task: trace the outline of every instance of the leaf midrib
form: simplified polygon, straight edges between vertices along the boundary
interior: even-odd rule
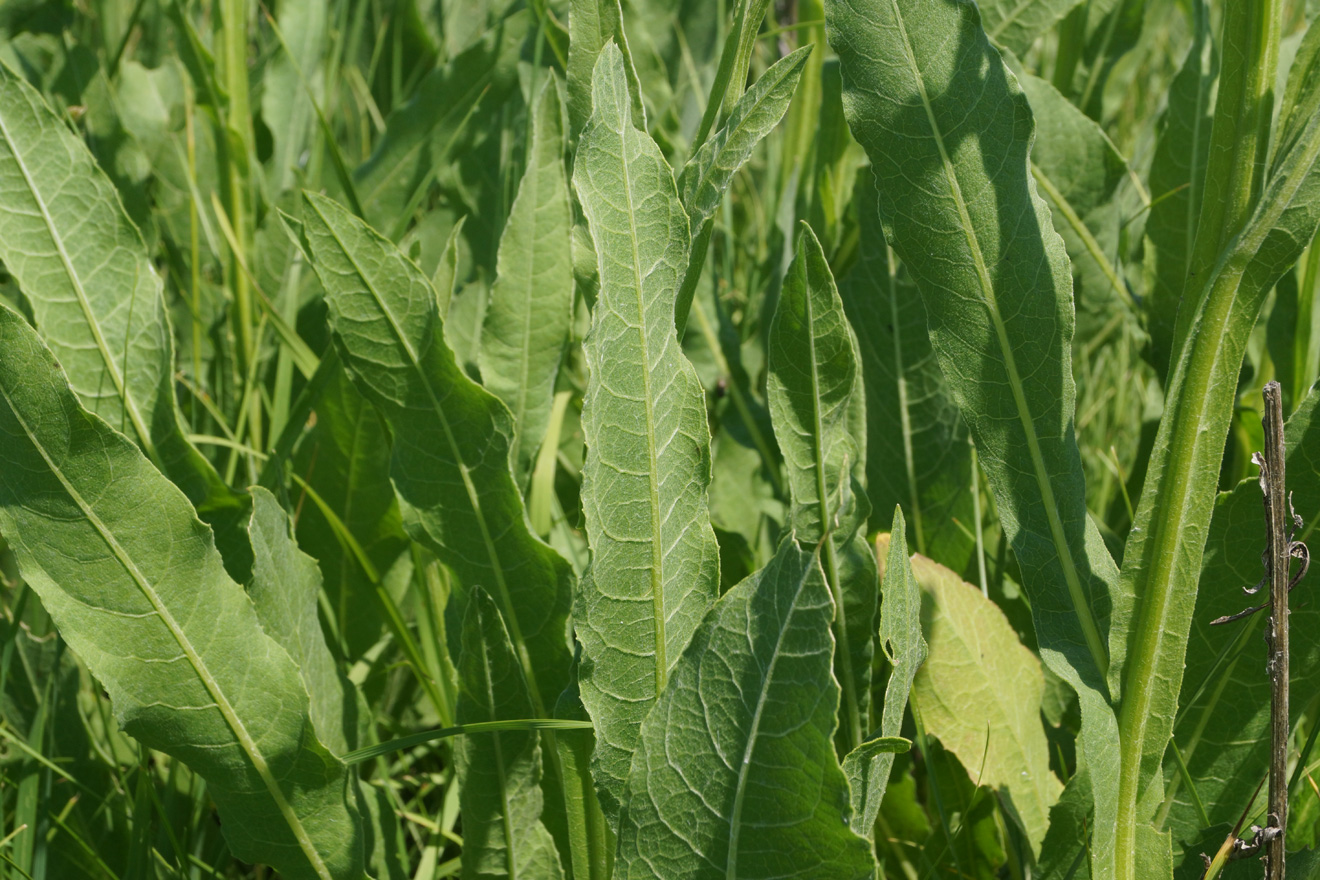
[[[1024,431],[1037,483],[1048,518],[1051,535],[1073,606],[1101,681],[1107,678],[1108,658],[1083,590],[1063,529],[1052,487],[1047,473],[1031,413],[1024,396],[1020,376],[984,258],[979,245],[956,174],[949,156],[918,66],[902,13],[894,0],[889,0],[907,61],[936,145],[952,198],[957,206],[960,222],[995,331],[1017,412]]]
[[[92,310],[86,290],[49,212],[47,204],[29,170],[23,156],[14,141],[4,115],[0,112],[0,132],[38,210],[71,285],[97,349],[148,458],[159,467],[160,458],[134,399],[128,395],[124,379],[102,333],[97,319]]]
[[[49,454],[16,405],[4,386],[0,384],[0,395],[30,442],[67,494],[109,549],[149,603],[187,658],[263,783],[296,839],[300,849],[318,875],[328,880],[333,880],[331,873],[311,840],[245,725],[185,633],[156,591],[112,532],[77,490],[65,477],[62,469]]]
[[[421,366],[420,359],[382,296],[319,206],[308,200],[345,258],[350,264],[386,319],[400,346],[406,354],[413,371],[419,379],[442,427],[455,465],[460,474],[494,574],[510,632],[527,678],[527,684],[539,717],[545,713],[534,672],[517,617],[514,613],[504,574],[477,491],[468,467],[459,452],[453,429],[426,372]]]

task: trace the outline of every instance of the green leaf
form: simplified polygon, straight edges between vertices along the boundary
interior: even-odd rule
[[[852,427],[865,421],[859,350],[822,249],[810,227],[803,221],[794,260],[789,266],[769,332],[767,394],[773,427],[783,453],[792,503],[789,524],[796,539],[809,546],[821,543],[821,560],[835,605],[836,672],[843,694],[844,741],[848,750],[860,745],[869,725],[869,700],[878,586],[875,560],[864,533],[870,510],[860,478],[864,471],[865,438],[854,435]]]
[[[561,878],[563,874],[553,839],[542,823],[541,754],[538,732],[531,730],[468,735],[457,739],[456,759],[463,824],[462,877],[470,878]],[[535,712],[519,661],[497,606],[483,588],[474,588],[464,618],[459,666],[460,689],[457,710],[459,724],[530,718]]]
[[[663,691],[671,669],[718,591],[718,549],[708,513],[707,496],[711,464],[704,394],[695,371],[680,349],[674,326],[675,293],[688,252],[689,230],[669,166],[650,137],[634,127],[624,59],[618,48],[607,44],[596,67],[593,86],[594,112],[580,139],[573,180],[597,251],[600,288],[584,350],[589,374],[582,416],[587,452],[581,495],[592,560],[575,602],[575,627],[583,650],[580,683],[582,701],[598,728],[593,768],[607,816],[615,819],[642,719]]]
[[[1200,211],[1211,126],[1210,103],[1218,65],[1209,25],[1209,13],[1203,0],[1193,2],[1194,23],[1193,42],[1181,68],[1169,87],[1167,110],[1159,122],[1160,130],[1148,178],[1152,203],[1145,231],[1151,247],[1149,263],[1153,265],[1153,276],[1147,299],[1147,327],[1151,340],[1150,359],[1162,378],[1167,378],[1177,312],[1187,280]]]
[[[644,130],[646,119],[639,82],[623,25],[623,14],[619,0],[571,0],[569,19],[570,40],[568,54],[566,88],[571,140],[576,140],[592,113],[593,75],[599,56],[611,39],[623,53],[633,116]]]
[[[819,562],[789,539],[765,568],[734,587],[710,610],[676,667],[664,694],[643,723],[620,824],[616,878],[766,878],[787,876],[836,880],[874,877],[875,866],[869,842],[848,828],[849,791],[832,746],[840,691],[832,675],[831,600]]]
[[[1128,633],[1114,632],[1127,638],[1129,659],[1124,673],[1120,725],[1123,751],[1120,777],[1119,852],[1135,851],[1137,830],[1163,800],[1161,762],[1173,729],[1197,584],[1230,422],[1233,416],[1238,378],[1249,337],[1268,292],[1314,236],[1320,221],[1320,115],[1313,115],[1279,157],[1250,218],[1215,265],[1201,298],[1191,301],[1184,297],[1183,311],[1195,307],[1184,345],[1176,351],[1164,409],[1124,559],[1120,593],[1141,598]]]
[[[1059,20],[1078,4],[1078,0],[988,0],[978,4],[981,11],[983,27],[988,37],[997,44],[1007,48],[1019,55],[1028,50],[1037,37],[1053,28]]]
[[[124,212],[115,189],[83,144],[31,86],[0,64],[0,260],[19,283],[45,341],[60,362],[82,404],[136,441],[153,464],[178,484],[193,503],[203,509],[239,506],[239,498],[225,486],[209,463],[187,442],[178,422],[173,385],[173,344],[161,283],[137,229]]]
[[[435,178],[436,173],[451,162],[469,120],[483,108],[497,107],[516,85],[516,65],[527,30],[527,13],[523,11],[507,18],[487,32],[482,40],[421,80],[413,98],[390,114],[385,129],[370,158],[354,172],[355,185],[368,221],[398,237],[405,230],[417,198]]]
[[[514,417],[514,433],[510,453],[514,476],[521,487],[526,485],[540,441],[548,427],[557,373],[571,334],[574,293],[572,267],[572,217],[563,157],[562,111],[554,78],[546,78],[535,105],[528,163],[499,246],[498,273],[487,304],[478,359],[484,386],[506,404]]]
[[[984,37],[975,4],[907,0],[829,0],[826,25],[843,67],[845,105],[854,133],[870,155],[877,180],[885,236],[914,277],[925,304],[932,347],[975,441],[1029,598],[1042,658],[1079,693],[1082,711],[1082,748],[1096,784],[1095,847],[1102,864],[1110,852],[1117,736],[1107,685],[1106,617],[1126,614],[1125,608],[1110,609],[1116,568],[1086,510],[1084,474],[1073,430],[1074,385],[1070,363],[1073,326],[1070,267],[1062,244],[1030,177],[1028,153],[1035,127],[1031,111],[1019,85]]]
[[[1021,644],[1003,612],[977,589],[940,564],[916,555],[912,561],[912,571],[930,606],[922,615],[928,631],[929,656],[914,678],[912,697],[926,729],[967,768],[976,767],[978,782],[996,791],[1005,808],[1025,833],[1034,854],[1039,859],[1050,810],[1064,788],[1050,770],[1049,751],[1040,711],[1045,680],[1037,657]]]
[[[972,493],[971,452],[967,431],[930,345],[925,307],[908,273],[892,261],[880,222],[874,179],[868,170],[860,173],[853,197],[858,211],[860,258],[839,287],[847,318],[858,335],[866,395],[867,493],[872,505],[870,530],[889,528],[888,513],[901,503],[912,517],[907,527],[916,551],[961,572],[970,560],[976,543],[959,523],[976,525]]]
[[[782,119],[791,102],[812,48],[807,44],[773,64],[736,103],[723,127],[697,151],[684,167],[678,179],[679,192],[688,215],[692,240],[688,264],[685,268],[676,307],[678,334],[682,337],[697,285],[701,276],[711,233],[711,221],[735,175],[750,157],[756,146]]]
[[[1261,596],[1247,597],[1239,588],[1256,584],[1264,573],[1260,552],[1267,546],[1259,480],[1253,476],[1217,498],[1207,540],[1186,655],[1186,669],[1174,737],[1196,787],[1190,790],[1171,759],[1166,762],[1167,800],[1158,818],[1173,831],[1176,843],[1193,843],[1203,827],[1196,804],[1199,799],[1212,824],[1235,824],[1267,773],[1269,754],[1270,697],[1267,676],[1267,649],[1263,637],[1266,611],[1227,626],[1208,626],[1211,620],[1261,602]],[[1320,389],[1315,386],[1285,426],[1287,485],[1294,509],[1308,527],[1296,537],[1314,542],[1315,525],[1320,519]],[[1312,639],[1293,639],[1290,666],[1293,694],[1314,694],[1320,686],[1320,646]],[[1320,610],[1295,592],[1289,615],[1291,629],[1299,634],[1320,631]],[[1298,588],[1305,590],[1309,577]]]
[[[381,411],[394,436],[390,472],[408,534],[434,552],[458,577],[460,609],[466,590],[483,585],[501,605],[540,718],[566,683],[570,657],[564,631],[573,576],[567,562],[530,532],[519,492],[508,467],[511,419],[505,406],[466,376],[445,344],[434,291],[423,274],[389,242],[328,198],[305,192],[304,240],[325,291],[334,338],[359,390]]]
[[[261,116],[272,133],[273,147],[267,178],[275,195],[295,186],[300,158],[310,139],[315,121],[314,99],[318,101],[321,90],[320,62],[326,43],[325,35],[328,15],[328,6],[317,0],[301,0],[279,4],[279,27],[281,35],[288,35],[282,51],[273,58],[262,75]]]
[[[208,527],[198,520],[184,495],[153,468],[133,443],[80,405],[50,352],[16,313],[0,309],[0,515],[0,524],[27,584],[34,588],[65,639],[109,693],[121,726],[144,744],[179,758],[207,780],[207,791],[220,808],[225,836],[234,854],[245,861],[267,863],[289,878],[336,878],[363,875],[363,835],[355,806],[346,799],[348,771],[317,738],[300,669],[281,646],[265,633],[249,597],[227,576]]]
[[[914,677],[928,655],[928,647],[922,633],[920,588],[914,576],[905,538],[906,526],[901,508],[895,506],[892,532],[877,537],[876,554],[880,569],[882,598],[879,634],[881,648],[893,668],[886,685],[880,732],[882,738],[893,738],[900,732]],[[863,744],[845,757],[842,767],[849,779],[853,806],[852,828],[858,833],[871,836],[895,759],[891,752],[875,752]]]

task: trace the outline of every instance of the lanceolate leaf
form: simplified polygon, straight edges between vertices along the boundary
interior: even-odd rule
[[[186,441],[177,420],[173,382],[173,343],[160,281],[138,231],[124,212],[115,189],[86,148],[32,87],[0,64],[0,259],[27,296],[37,327],[63,367],[82,404],[136,441],[153,463],[179,485],[198,507],[235,506],[239,503],[205,459]]]
[[[643,723],[620,824],[616,877],[634,880],[797,877],[842,880],[875,876],[870,844],[847,827],[849,791],[832,746],[840,691],[832,675],[832,604],[819,562],[789,539],[765,568],[730,590],[708,613],[676,667],[664,694]]]
[[[912,571],[930,605],[925,622],[929,635],[929,655],[913,681],[913,704],[918,707],[926,730],[957,756],[965,767],[976,767],[978,782],[993,789],[1026,835],[1034,853],[1039,859],[1051,809],[1063,787],[1050,770],[1049,749],[1039,709],[1045,683],[1038,658],[1021,644],[1002,611],[978,590],[941,565],[919,556],[912,559]]]
[[[872,506],[870,529],[888,529],[890,512],[900,503],[908,511],[907,526],[915,550],[960,572],[968,562],[976,544],[959,523],[975,526],[971,487],[971,452],[966,429],[929,343],[925,307],[908,273],[891,260],[881,225],[874,180],[868,169],[860,174],[855,190],[860,238],[860,258],[839,288],[845,311],[859,341],[866,394],[867,494]]]
[[[593,86],[594,111],[581,139],[573,179],[597,249],[600,290],[584,350],[589,372],[582,419],[587,448],[581,497],[593,558],[575,603],[575,627],[583,648],[580,682],[582,700],[596,725],[597,747],[593,766],[607,814],[615,818],[642,719],[663,690],[671,670],[718,591],[718,549],[708,513],[707,494],[711,468],[705,399],[698,377],[680,349],[674,328],[674,304],[679,276],[686,264],[690,231],[669,167],[651,138],[634,127],[623,55],[609,44],[597,64]]]
[[[393,434],[391,474],[407,530],[455,572],[462,590],[483,585],[503,609],[540,718],[566,684],[569,661],[564,625],[570,599],[571,568],[557,553],[532,535],[507,461],[512,422],[505,406],[466,376],[445,344],[434,292],[423,274],[390,243],[329,199],[308,193],[304,232],[305,242],[324,287],[335,339],[360,391],[380,409]]]
[[[483,384],[509,407],[515,421],[510,460],[518,483],[525,486],[540,442],[548,426],[556,376],[570,335],[574,291],[572,269],[572,217],[563,157],[562,111],[554,78],[547,78],[536,101],[528,163],[499,246],[498,276],[491,290],[484,321],[479,359]]]
[[[1165,820],[1178,843],[1191,843],[1202,833],[1202,821],[1195,803],[1198,798],[1212,824],[1235,824],[1268,771],[1270,698],[1266,676],[1265,611],[1232,625],[1210,627],[1209,621],[1262,601],[1263,594],[1248,598],[1239,588],[1255,584],[1264,574],[1260,555],[1267,543],[1258,478],[1253,476],[1217,498],[1209,531],[1187,649],[1185,675],[1174,739],[1195,783],[1195,792],[1189,789],[1171,758],[1166,760],[1167,805],[1157,819]],[[1305,529],[1297,537],[1315,546],[1316,524],[1320,522],[1320,387],[1315,387],[1286,424],[1286,479],[1295,512],[1304,519]],[[1320,685],[1320,646],[1313,638],[1292,639],[1290,667],[1293,694],[1313,694]],[[1313,601],[1300,600],[1301,592],[1314,582],[1309,575],[1298,588],[1291,603],[1290,626],[1298,634],[1320,631],[1320,610]]]
[[[1135,847],[1136,828],[1152,813],[1160,800],[1160,766],[1173,726],[1197,584],[1227,432],[1233,412],[1238,376],[1249,335],[1265,298],[1281,274],[1294,263],[1320,224],[1320,115],[1314,115],[1285,141],[1291,145],[1276,161],[1252,216],[1218,261],[1189,324],[1190,330],[1171,370],[1163,416],[1125,555],[1121,589],[1125,595],[1141,597],[1130,628],[1120,724],[1123,745],[1118,826],[1121,852]]]
[[[1168,101],[1150,170],[1149,185],[1152,204],[1145,230],[1152,248],[1153,279],[1147,299],[1148,316],[1147,325],[1151,340],[1151,361],[1162,377],[1167,375],[1177,313],[1187,279],[1201,206],[1201,195],[1211,130],[1210,101],[1218,64],[1210,34],[1209,15],[1203,0],[1193,2],[1194,22],[1193,41],[1182,67],[1170,86]]]
[[[1018,54],[1025,52],[1039,35],[1049,30],[1077,4],[1079,0],[989,0],[980,4],[984,30],[992,41]]]
[[[750,157],[755,147],[780,121],[789,107],[812,47],[807,44],[772,65],[735,104],[725,125],[697,151],[683,169],[678,181],[681,198],[688,214],[692,242],[688,264],[685,268],[676,307],[677,326],[681,338],[704,264],[711,233],[711,221],[736,173]]]
[[[864,473],[865,438],[852,434],[853,424],[864,421],[865,398],[861,383],[860,355],[821,246],[809,226],[803,222],[795,258],[789,268],[770,329],[767,389],[773,427],[785,460],[792,503],[789,524],[797,540],[809,546],[821,543],[821,561],[835,604],[836,671],[843,693],[844,740],[849,750],[859,745],[868,731],[869,697],[878,585],[874,556],[863,535],[870,510],[859,476]]]
[[[566,86],[571,137],[576,140],[592,113],[593,71],[603,48],[612,40],[619,47],[625,58],[625,67],[633,115],[640,126],[645,129],[645,116],[640,87],[623,27],[623,15],[619,0],[572,0],[569,16],[570,36]]]
[[[881,648],[892,668],[886,687],[880,731],[881,737],[894,737],[899,734],[915,675],[928,656],[928,647],[922,633],[920,589],[913,573],[905,536],[906,526],[901,508],[895,507],[890,536],[878,536],[876,546],[876,557],[880,568],[882,600],[879,634]],[[894,762],[893,752],[871,752],[863,745],[844,758],[843,767],[849,779],[853,806],[852,828],[858,833],[871,836]]]
[[[1096,853],[1108,853],[1112,821],[1115,748],[1115,720],[1108,700],[1106,626],[1116,569],[1086,511],[1084,477],[1072,425],[1074,390],[1070,361],[1073,318],[1069,264],[1046,207],[1030,179],[1028,151],[1035,126],[1024,94],[982,33],[976,5],[948,0],[833,0],[826,5],[827,27],[843,67],[845,108],[856,136],[872,157],[887,240],[909,268],[925,301],[932,346],[980,452],[1003,525],[1020,565],[1043,658],[1078,691],[1083,711],[1083,750],[1096,782]]]
[[[142,743],[181,759],[207,780],[209,793],[221,810],[224,832],[235,855],[247,861],[268,863],[286,877],[328,879],[363,875],[363,840],[356,808],[348,798],[348,770],[316,737],[303,678],[288,652],[264,631],[249,597],[226,574],[209,529],[197,519],[185,496],[148,463],[136,446],[80,406],[53,357],[18,315],[0,306],[0,524],[27,584],[35,589],[65,639],[109,693],[121,725]]]
[[[541,821],[541,750],[537,730],[468,734],[457,739],[456,757],[463,821],[463,878],[558,878],[563,876],[555,843]],[[459,724],[530,718],[536,714],[520,664],[496,604],[482,588],[474,589],[464,619],[459,667],[460,689],[457,710]]]

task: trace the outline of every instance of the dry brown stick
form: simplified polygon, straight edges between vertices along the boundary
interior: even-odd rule
[[[1260,463],[1269,545],[1269,564],[1271,611],[1266,634],[1269,656],[1267,668],[1271,684],[1271,752],[1269,776],[1268,827],[1278,831],[1266,843],[1265,880],[1285,880],[1285,830],[1287,826],[1288,791],[1287,752],[1290,729],[1289,700],[1289,649],[1288,602],[1291,549],[1291,521],[1285,485],[1285,449],[1281,389],[1278,381],[1271,381],[1264,386],[1264,453]]]

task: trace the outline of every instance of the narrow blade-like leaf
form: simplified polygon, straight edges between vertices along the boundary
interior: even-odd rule
[[[269,863],[287,877],[328,879],[363,875],[363,837],[355,806],[348,800],[348,770],[316,737],[305,684],[290,654],[264,631],[249,597],[227,576],[211,535],[180,491],[156,471],[129,440],[80,406],[51,353],[19,316],[0,305],[0,527],[18,561],[22,576],[37,592],[65,639],[109,693],[121,725],[141,742],[179,758],[204,777],[220,810],[229,847],[244,861]]]
[[[932,346],[978,447],[1003,525],[1020,565],[1043,659],[1077,690],[1082,705],[1082,747],[1096,783],[1096,850],[1105,859],[1113,826],[1116,726],[1108,695],[1107,621],[1116,569],[1086,511],[1084,474],[1073,430],[1074,385],[1070,363],[1073,326],[1070,267],[1062,244],[1029,175],[1029,151],[1035,123],[1023,91],[983,34],[976,5],[952,0],[829,0],[826,25],[843,67],[845,108],[854,132],[873,160],[886,238],[915,278],[925,303]]]
[[[332,332],[359,390],[380,409],[393,434],[391,476],[409,535],[431,549],[456,575],[463,592],[479,585],[486,588],[502,608],[540,717],[565,685],[570,661],[564,625],[570,599],[571,571],[566,561],[531,533],[520,496],[509,469],[510,415],[500,402],[466,376],[445,344],[434,291],[421,271],[386,240],[331,200],[308,192],[304,239],[326,292]]]
[[[469,734],[457,740],[456,759],[463,824],[462,876],[468,880],[494,878],[554,880],[563,876],[554,841],[541,821],[541,749],[537,730]],[[535,713],[520,663],[496,604],[482,588],[474,589],[464,619],[459,667],[460,689],[457,710],[459,724],[467,724],[529,718]]]
[[[582,700],[597,726],[594,768],[607,814],[615,818],[642,719],[664,689],[669,673],[718,590],[718,549],[708,513],[707,492],[711,465],[704,395],[698,377],[680,349],[674,326],[674,300],[688,251],[689,229],[670,169],[651,137],[634,127],[623,55],[609,44],[597,64],[593,87],[594,111],[580,141],[573,179],[597,250],[600,289],[584,351],[589,372],[582,421],[588,451],[583,473],[582,502],[593,559],[575,602],[575,624],[583,652],[580,682]]]
[[[915,675],[928,656],[928,647],[922,632],[920,588],[914,576],[906,542],[906,526],[901,508],[895,507],[890,535],[877,537],[876,556],[880,569],[882,600],[879,635],[881,648],[893,668],[886,686],[880,732],[881,737],[896,737],[900,732]],[[871,836],[895,759],[892,752],[867,750],[863,745],[844,758],[843,768],[849,779],[853,806],[852,828],[858,833]]]
[[[792,503],[789,525],[798,540],[810,546],[821,542],[821,560],[835,604],[836,673],[843,693],[844,740],[848,751],[860,745],[869,727],[869,698],[878,590],[875,558],[863,535],[870,511],[860,477],[864,472],[865,438],[853,435],[853,425],[865,422],[859,350],[822,249],[810,227],[803,222],[794,260],[788,270],[769,332],[767,393],[773,427],[785,460]]]
[[[869,842],[848,828],[849,791],[832,746],[840,690],[832,675],[831,600],[819,562],[789,539],[764,569],[731,589],[709,612],[677,666],[663,695],[643,724],[620,824],[617,877],[632,880],[767,878],[871,878],[876,870]]]
[[[572,251],[572,216],[563,157],[562,111],[554,78],[546,79],[535,105],[528,163],[499,245],[498,274],[487,304],[478,359],[484,386],[507,405],[515,420],[510,457],[518,484],[525,487],[541,438],[546,434],[559,366],[571,332],[573,296]]]
[[[173,381],[173,344],[161,283],[139,233],[122,208],[116,189],[83,144],[31,86],[0,64],[0,260],[15,278],[30,304],[36,325],[60,362],[82,404],[136,441],[155,465],[179,485],[198,507],[237,506],[238,501],[205,459],[186,440],[177,419]]]

